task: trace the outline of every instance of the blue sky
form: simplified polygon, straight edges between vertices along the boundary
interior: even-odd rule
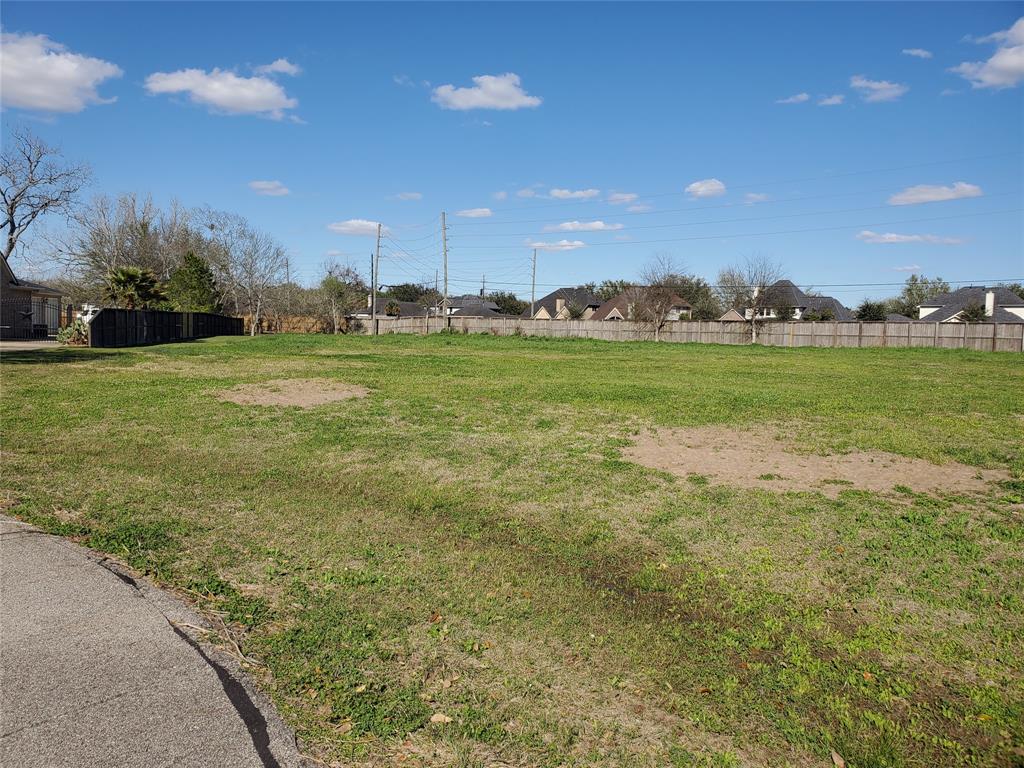
[[[430,279],[440,267],[439,212],[448,211],[452,293],[479,289],[481,279],[528,296],[531,246],[539,242],[538,288],[615,277],[632,278],[654,254],[669,254],[691,271],[713,280],[720,268],[755,254],[776,259],[795,282],[824,289],[848,303],[895,290],[827,285],[901,282],[909,270],[965,281],[1024,277],[1024,24],[1023,3],[616,4],[6,3],[3,18],[3,122],[23,121],[95,170],[94,192],[134,192],[242,213],[287,246],[299,281],[311,282],[328,256],[364,267],[374,243],[361,222],[385,223],[383,283]]]

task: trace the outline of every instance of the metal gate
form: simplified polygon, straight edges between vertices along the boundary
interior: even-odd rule
[[[26,297],[7,297],[0,300],[0,338],[9,339],[46,339],[55,337],[60,325],[60,306],[57,300]]]

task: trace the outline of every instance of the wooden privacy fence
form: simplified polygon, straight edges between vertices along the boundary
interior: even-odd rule
[[[211,313],[116,309],[104,308],[89,323],[89,343],[91,347],[121,347],[165,343],[225,335],[243,335],[243,319]]]
[[[1003,351],[1024,352],[1024,323],[969,323],[800,321],[759,323],[757,331],[757,344],[788,347],[928,347],[985,351]],[[703,321],[672,321],[656,332],[651,324],[631,321],[557,320],[532,320],[512,317],[475,318],[455,316],[447,319],[434,317],[382,318],[377,319],[378,333],[436,333],[448,327],[454,332],[555,337],[577,337],[619,341],[652,340],[671,342],[734,344],[751,344],[751,325],[743,322]],[[365,320],[363,333],[372,333],[371,322]]]

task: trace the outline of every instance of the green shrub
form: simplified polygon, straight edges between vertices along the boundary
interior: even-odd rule
[[[89,329],[87,324],[81,319],[76,319],[71,324],[60,329],[57,334],[56,338],[59,343],[69,345],[87,345],[89,342]]]

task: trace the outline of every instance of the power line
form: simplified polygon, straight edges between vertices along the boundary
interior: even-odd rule
[[[695,241],[714,239],[731,239],[743,237],[770,236],[784,234],[792,234],[850,229],[878,226],[888,226],[912,223],[917,223],[1009,213],[1016,213],[1024,210],[1020,208],[960,214],[937,217],[930,217],[883,222],[874,222],[825,227],[746,233],[722,234],[648,240],[612,241],[607,242],[587,243],[577,248],[548,248],[544,250],[559,251],[577,250],[584,247],[627,246],[643,244],[652,244]],[[470,246],[470,248],[507,249],[523,249],[523,245],[499,245],[495,246]]]
[[[777,214],[768,216],[681,222],[676,222],[665,224],[630,226],[627,231],[651,229],[659,229],[710,224],[720,224],[738,223],[810,216],[824,216],[837,214],[878,210],[888,210],[893,207],[889,205],[863,207],[817,211],[810,211],[787,214]],[[626,231],[625,226],[620,229],[590,230],[568,230],[550,229],[540,232],[500,233],[471,233],[470,237],[530,237],[584,235],[605,232],[613,232]],[[998,193],[986,196],[991,198],[1024,194],[1024,191]]]
[[[800,285],[816,288],[840,288],[859,289],[877,287],[904,287],[906,282],[858,283],[851,283],[831,284],[812,281],[803,281]],[[991,285],[1005,283],[1024,282],[1024,277],[1013,277],[1011,278],[958,280],[943,280],[950,285]],[[707,287],[712,289],[723,288],[745,288],[750,289],[758,286],[751,285],[726,284],[708,284]],[[531,282],[508,282],[492,281],[501,285],[516,286],[528,286]],[[535,283],[539,287],[549,287],[556,288],[565,287],[565,283]],[[466,280],[466,284],[477,284],[473,281]]]
[[[801,177],[736,185],[729,185],[729,189],[738,190],[773,186],[782,184],[843,178],[880,173],[894,172],[918,168],[996,158],[1023,154],[1020,150],[1002,152],[969,157],[951,158],[884,168],[867,169],[840,173]],[[517,206],[510,211],[541,209],[607,202],[607,199],[598,199],[596,195],[593,199],[578,199],[556,203],[525,206]],[[643,193],[630,193],[637,195],[637,200],[680,195],[685,194],[681,189],[669,192]]]

